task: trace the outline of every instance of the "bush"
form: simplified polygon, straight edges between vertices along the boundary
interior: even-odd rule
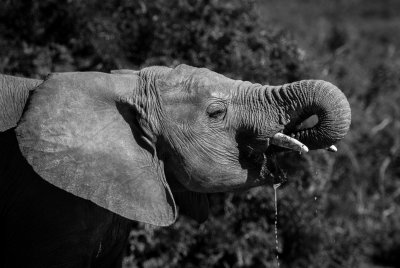
[[[234,77],[238,79],[278,82],[295,80],[300,77],[302,65],[299,52],[295,44],[286,37],[284,33],[273,29],[263,29],[256,23],[257,19],[252,2],[234,1],[230,2],[214,0],[206,1],[159,0],[155,1],[132,1],[126,0],[102,2],[93,0],[85,2],[74,0],[32,2],[28,4],[21,0],[7,1],[0,14],[0,30],[2,50],[0,68],[1,72],[33,76],[43,76],[52,71],[83,70],[97,70],[106,71],[117,68],[137,68],[150,65],[161,65],[174,66],[180,63],[186,63],[195,66],[206,66],[211,69]]]

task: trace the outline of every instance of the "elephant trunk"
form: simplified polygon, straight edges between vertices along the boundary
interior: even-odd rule
[[[289,119],[283,132],[305,144],[310,149],[326,148],[342,139],[349,130],[351,119],[351,112],[349,104],[343,93],[335,86],[328,82],[320,80],[305,80],[272,88],[271,92],[277,91],[274,94],[281,104],[284,112]],[[318,121],[313,127],[302,129],[296,129],[296,126],[313,115],[317,115]]]
[[[345,136],[349,129],[351,121],[351,112],[349,104],[343,93],[335,86],[328,82],[320,80],[305,80],[279,86],[262,86],[258,84],[254,84],[250,86],[251,94],[251,102],[254,110],[254,105],[258,106],[256,109],[258,114],[254,122],[255,128],[259,136],[262,135],[270,137],[278,132],[280,132],[297,140],[304,144],[310,149],[316,149],[327,148],[340,140]],[[307,128],[298,128],[301,123],[311,116],[316,116],[319,121],[314,125]],[[274,129],[274,133],[266,133],[266,129]]]

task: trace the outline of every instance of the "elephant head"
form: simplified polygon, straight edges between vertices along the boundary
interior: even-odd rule
[[[328,82],[309,80],[278,86],[268,86],[230,79],[207,69],[181,65],[173,69],[165,67],[150,67],[137,71],[117,71],[111,74],[99,73],[63,73],[50,75],[33,93],[16,130],[21,150],[36,172],[47,181],[75,195],[89,200],[127,218],[162,226],[175,222],[177,211],[175,203],[184,211],[201,220],[207,217],[207,201],[205,193],[243,189],[274,182],[280,175],[280,170],[274,161],[274,154],[286,150],[307,151],[311,149],[327,148],[342,139],[348,131],[351,119],[349,104],[341,91]],[[313,115],[319,119],[317,123],[308,127],[301,127],[303,121]]]

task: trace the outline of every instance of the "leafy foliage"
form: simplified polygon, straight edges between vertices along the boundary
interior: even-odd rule
[[[400,46],[400,25],[396,10],[400,6],[395,0],[375,1],[371,0],[333,1],[308,0],[304,1],[273,0],[260,2],[211,0],[167,0],[145,1],[115,0],[111,1],[47,0],[39,1],[5,0],[0,11],[0,72],[41,78],[50,72],[59,71],[93,70],[107,71],[119,68],[137,68],[158,64],[172,66],[182,63],[198,66],[204,66],[234,78],[263,83],[281,83],[308,78],[321,78],[336,83],[349,98],[353,117],[351,132],[339,146],[339,153],[334,156],[324,151],[315,152],[305,155],[287,155],[281,160],[288,173],[288,182],[279,188],[279,257],[283,267],[376,267],[380,265],[399,268],[400,232],[400,182],[400,90],[400,53],[396,48]],[[272,187],[261,187],[246,192],[210,195],[212,215],[202,226],[182,216],[171,228],[154,228],[139,223],[130,235],[131,244],[125,263],[125,267],[273,267],[275,263],[274,204]]]
[[[271,29],[261,29],[258,24],[253,22],[257,20],[256,13],[252,10],[253,4],[247,2],[235,1],[228,3],[224,1],[172,1],[162,0],[145,2],[124,0],[103,2],[94,0],[87,1],[69,0],[32,2],[26,5],[24,1],[8,1],[0,13],[0,32],[3,42],[1,71],[11,73],[46,75],[49,71],[82,70],[106,70],[125,67],[135,68],[151,65],[166,65],[173,66],[183,62],[196,66],[206,66],[211,69],[240,78],[251,80],[285,81],[298,79],[301,66],[297,48],[293,43],[288,41],[282,32]]]

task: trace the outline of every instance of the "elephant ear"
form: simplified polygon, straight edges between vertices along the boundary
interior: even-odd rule
[[[86,73],[68,73],[52,74],[35,91],[16,130],[21,151],[36,172],[46,181],[79,197],[90,200],[98,205],[129,219],[161,226],[171,225],[177,218],[175,202],[165,178],[163,164],[148,144],[149,140],[143,137],[145,131],[140,124],[140,116],[132,103],[135,90],[139,90],[139,77],[134,74]]]

